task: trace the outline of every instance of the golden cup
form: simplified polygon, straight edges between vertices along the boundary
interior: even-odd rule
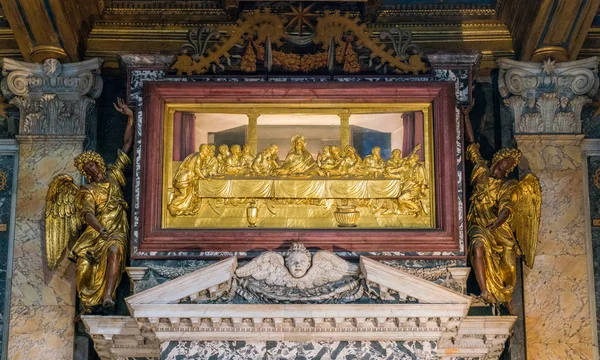
[[[338,227],[356,227],[360,216],[360,212],[356,210],[355,206],[338,206],[336,211],[333,213],[335,219],[338,224]]]
[[[248,227],[256,227],[256,225],[258,218],[258,208],[257,208],[255,203],[251,202],[247,208],[246,210],[247,220],[249,224]]]

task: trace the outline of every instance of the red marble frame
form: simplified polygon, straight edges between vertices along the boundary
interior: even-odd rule
[[[138,251],[143,252],[157,251],[166,252],[201,252],[258,251],[282,248],[292,240],[302,241],[306,246],[336,251],[370,252],[459,252],[459,229],[456,148],[456,121],[454,83],[234,83],[186,83],[146,82],[143,89],[143,136],[141,158],[140,221]],[[316,103],[322,102],[397,103],[432,103],[434,136],[437,214],[438,228],[422,230],[351,229],[161,229],[161,217],[163,152],[163,115],[166,104],[253,102],[257,103],[274,101]],[[132,253],[133,258],[145,258]]]

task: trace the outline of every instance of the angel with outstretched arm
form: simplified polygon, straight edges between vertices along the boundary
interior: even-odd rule
[[[504,304],[510,312],[514,313],[511,302],[516,280],[516,255],[524,255],[525,262],[529,267],[533,266],[537,242],[541,207],[541,192],[539,180],[534,174],[528,174],[521,181],[506,179],[519,163],[522,155],[519,149],[504,148],[494,154],[491,164],[482,158],[468,115],[468,110],[463,113],[466,140],[468,144],[465,157],[474,164],[470,181],[473,187],[467,219],[468,223],[469,256],[481,293],[481,298],[488,303]]]
[[[46,245],[49,268],[54,268],[70,241],[77,238],[69,254],[69,259],[75,262],[77,267],[76,282],[78,295],[85,311],[89,312],[95,306],[100,305],[109,308],[114,306],[115,292],[125,267],[125,257],[128,240],[129,225],[126,211],[128,207],[123,197],[122,188],[125,184],[124,169],[131,164],[127,155],[132,145],[134,136],[133,127],[133,113],[122,100],[118,99],[115,109],[128,117],[122,148],[118,152],[115,163],[106,166],[101,156],[93,151],[84,152],[75,158],[75,166],[88,182],[77,188],[71,176],[63,174],[55,177],[50,185],[46,198]]]

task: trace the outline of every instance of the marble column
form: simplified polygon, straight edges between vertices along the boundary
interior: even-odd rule
[[[20,110],[19,134],[17,138],[20,154],[18,179],[10,318],[10,333],[8,341],[8,358],[15,360],[22,359],[71,359],[73,355],[75,305],[76,297],[74,284],[75,268],[64,256],[57,268],[52,271],[48,269],[45,252],[44,218],[45,214],[45,196],[48,185],[53,177],[61,173],[71,174],[78,182],[80,178],[73,164],[73,158],[83,150],[86,120],[94,108],[95,100],[100,95],[102,88],[100,73],[101,60],[93,59],[78,63],[62,64],[54,59],[47,60],[42,64],[36,64],[4,59],[1,89],[5,97]]]
[[[525,320],[528,359],[595,359],[598,354],[595,326],[592,292],[589,286],[589,242],[586,238],[581,140],[581,110],[598,89],[598,61],[596,57],[572,62],[558,63],[551,60],[540,63],[527,63],[504,59],[499,60],[499,90],[504,102],[512,111],[514,117],[515,139],[524,156],[519,168],[521,173],[531,171],[539,177],[542,189],[542,206],[540,231],[534,269],[525,268],[524,275]]]

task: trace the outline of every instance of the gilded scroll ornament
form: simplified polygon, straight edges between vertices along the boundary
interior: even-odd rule
[[[7,182],[7,175],[4,171],[0,171],[0,191],[4,190],[6,188]]]
[[[352,146],[345,146],[343,153],[338,146],[327,145],[320,150],[316,160],[306,148],[306,138],[299,134],[290,139],[292,147],[282,162],[278,157],[279,147],[273,144],[264,149],[254,158],[250,155],[248,146],[232,145],[230,152],[227,145],[221,145],[216,155],[214,146],[201,144],[198,152],[188,155],[179,165],[173,178],[173,194],[167,207],[171,217],[197,216],[207,205],[219,214],[217,208],[222,204],[236,206],[251,204],[257,200],[265,203],[271,213],[275,213],[269,206],[276,204],[323,206],[328,212],[335,205],[339,209],[354,209],[348,214],[333,214],[339,226],[355,225],[360,215],[356,208],[360,206],[370,208],[371,212],[386,215],[406,215],[420,218],[429,215],[429,180],[426,175],[424,162],[420,161],[417,153],[422,147],[418,144],[407,157],[403,158],[399,149],[394,150],[392,158],[386,162],[381,156],[380,147],[374,147],[371,153],[363,161]],[[248,222],[252,225],[257,224],[258,210],[253,210]]]
[[[541,190],[538,178],[532,174],[528,174],[520,181],[506,179],[519,163],[522,153],[517,149],[504,148],[495,154],[490,165],[482,157],[479,151],[479,144],[475,142],[472,128],[467,115],[465,117],[466,138],[469,143],[465,157],[475,165],[470,178],[473,189],[470,206],[467,217],[468,223],[468,237],[470,241],[469,255],[481,293],[481,298],[490,303],[504,304],[513,314],[512,298],[516,281],[516,255],[523,255],[526,266],[533,267],[537,243],[541,209]]]
[[[183,45],[181,54],[171,68],[179,75],[203,74],[209,72],[218,72],[227,69],[253,73],[257,71],[257,63],[261,62],[268,72],[273,67],[292,72],[301,71],[307,72],[323,69],[333,72],[335,66],[340,64],[343,73],[356,73],[362,71],[391,71],[402,74],[409,73],[418,74],[428,71],[415,44],[410,44],[411,34],[406,31],[400,32],[394,29],[384,32],[380,39],[374,38],[364,23],[359,25],[359,18],[338,12],[324,11],[323,15],[305,14],[303,10],[296,9],[291,13],[276,14],[269,8],[248,13],[234,25],[224,26],[214,31],[209,28],[191,30],[188,34],[189,44]],[[284,42],[293,46],[313,42],[317,47],[317,52],[307,54],[281,50],[281,46]],[[316,17],[317,21],[313,34],[302,36],[303,26],[313,26],[304,16]],[[290,34],[287,28],[299,27],[298,34]],[[292,20],[286,25],[285,15],[292,16]],[[392,46],[387,46],[383,41],[390,41]]]
[[[91,311],[92,307],[99,305],[110,308],[114,306],[115,292],[125,266],[125,255],[128,242],[129,226],[126,210],[128,206],[123,197],[122,188],[125,184],[124,169],[130,165],[130,160],[126,153],[130,150],[133,140],[133,113],[120,98],[114,108],[128,117],[123,146],[118,152],[117,159],[114,164],[106,166],[101,156],[92,150],[81,154],[75,158],[75,166],[88,182],[80,187],[76,186],[71,176],[62,174],[54,178],[49,187],[46,197],[46,250],[49,269],[54,269],[70,242],[76,240],[68,255],[69,259],[77,264],[77,274],[76,278],[77,292],[85,312]]]
[[[597,169],[594,174],[593,177],[593,181],[596,188],[600,189],[600,169]]]

